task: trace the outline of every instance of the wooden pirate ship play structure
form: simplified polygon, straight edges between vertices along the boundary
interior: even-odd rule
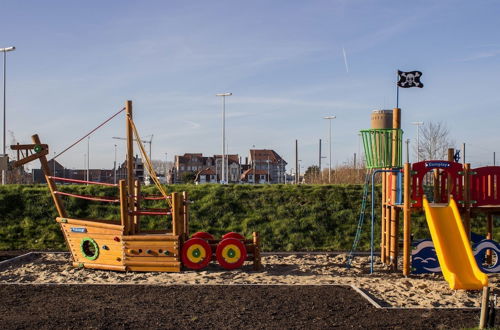
[[[37,134],[32,136],[33,144],[11,146],[18,154],[18,159],[13,165],[17,167],[37,159],[41,161],[41,166],[58,213],[56,220],[60,225],[73,260],[73,265],[77,267],[123,271],[155,271],[178,272],[183,266],[192,269],[201,269],[207,266],[212,260],[216,260],[223,268],[230,269],[241,267],[245,261],[252,261],[255,269],[260,267],[259,236],[254,231],[252,239],[248,239],[237,233],[228,233],[218,240],[206,232],[197,232],[189,238],[189,204],[187,192],[167,194],[157,177],[142,144],[132,117],[132,101],[127,101],[125,107],[107,121],[124,111],[126,112],[127,150],[126,168],[127,172],[127,180],[121,180],[118,185],[112,184],[71,179],[52,176],[46,156],[49,152],[48,144],[42,144]],[[120,220],[76,219],[67,213],[62,196],[85,199],[100,202],[120,204]],[[88,184],[115,186],[119,189],[119,197],[99,197],[72,194],[58,190],[56,182]],[[145,161],[145,167],[162,196],[146,196],[142,194],[140,182],[134,179],[134,160],[133,143],[134,139],[138,143],[139,149]],[[160,216],[171,219],[171,230],[142,231],[140,227],[141,216]],[[168,207],[163,209],[145,209],[141,207],[145,200],[165,200]]]

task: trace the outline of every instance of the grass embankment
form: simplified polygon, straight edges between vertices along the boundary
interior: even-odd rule
[[[250,237],[253,230],[260,232],[263,251],[305,251],[350,250],[356,232],[363,191],[362,185],[230,185],[226,186],[214,185],[174,185],[168,187],[169,192],[186,190],[193,202],[190,206],[191,223],[190,232],[207,231],[218,237],[229,231],[239,232]],[[9,185],[0,187],[0,250],[13,249],[65,249],[64,240],[55,219],[57,213],[46,186]],[[117,204],[99,203],[73,198],[64,198],[68,214],[74,218],[119,219],[119,208]],[[61,190],[78,194],[104,196],[117,196],[117,188],[72,185],[61,187]],[[170,221],[162,217],[144,217],[142,227],[146,229],[163,229],[170,227]],[[369,250],[370,201],[368,202],[365,222],[358,250]],[[413,233],[415,238],[429,237],[425,220],[422,216],[413,216]],[[485,232],[485,220],[475,220],[474,229],[481,234]],[[380,238],[378,216],[380,212],[377,204],[376,210],[377,218],[375,232],[377,246]],[[143,194],[157,194],[154,187],[143,187]],[[165,201],[150,202],[149,207],[165,207]]]

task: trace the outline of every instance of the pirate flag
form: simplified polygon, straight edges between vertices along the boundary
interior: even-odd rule
[[[404,88],[418,87],[421,88],[424,86],[420,81],[420,78],[422,74],[420,71],[416,71],[404,72],[398,70],[399,81],[397,83],[398,86]]]

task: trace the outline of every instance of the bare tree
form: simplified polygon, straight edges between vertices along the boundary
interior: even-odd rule
[[[173,162],[169,161],[168,162],[163,160],[152,160],[152,164],[154,169],[157,174],[165,174],[174,166]]]
[[[420,131],[420,136],[419,147],[415,143],[414,150],[415,156],[421,160],[436,160],[447,159],[447,150],[455,145],[455,141],[450,138],[450,133],[445,123],[441,122],[427,122],[427,124],[423,125]]]

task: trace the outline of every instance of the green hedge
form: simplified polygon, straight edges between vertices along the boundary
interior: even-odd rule
[[[261,235],[263,251],[313,251],[350,250],[356,230],[361,202],[363,187],[359,185],[231,185],[224,186],[208,184],[204,185],[175,185],[167,187],[169,191],[187,191],[192,201],[190,208],[191,221],[190,232],[207,231],[218,237],[229,231],[239,232],[249,237],[253,231],[258,231]],[[63,237],[54,218],[58,215],[45,185],[9,185],[0,187],[0,249],[65,249]],[[119,219],[119,206],[114,204],[101,203],[64,197],[69,216],[74,218]],[[104,196],[117,196],[117,188],[75,185],[61,186],[61,190],[78,194]],[[142,229],[162,229],[170,227],[170,221],[162,217],[144,217],[142,221]],[[413,216],[413,232],[415,239],[428,237],[427,227],[422,215]],[[369,250],[370,201],[368,202],[365,222],[359,250]],[[481,234],[486,230],[484,218],[473,222],[475,230]],[[378,246],[380,233],[378,216],[380,212],[377,205],[376,242]],[[165,201],[150,202],[149,207],[158,208],[165,207]],[[144,194],[158,194],[153,186],[143,188]],[[498,226],[494,226],[498,236]]]

